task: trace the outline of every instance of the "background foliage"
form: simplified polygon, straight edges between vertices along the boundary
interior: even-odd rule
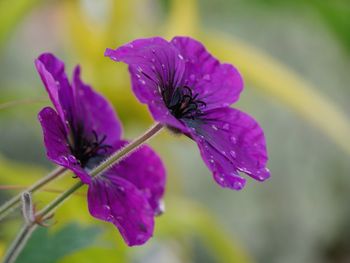
[[[73,197],[56,212],[54,224],[49,229],[40,228],[33,236],[17,262],[175,262],[350,262],[350,210],[348,205],[350,185],[349,171],[350,141],[349,103],[350,93],[350,5],[348,0],[267,1],[259,0],[128,0],[80,0],[52,1],[30,0],[0,0],[0,184],[27,186],[52,169],[52,165],[46,160],[36,115],[40,108],[49,103],[33,65],[34,58],[44,51],[53,52],[65,60],[69,71],[77,62],[82,66],[84,79],[111,100],[125,125],[125,137],[132,138],[144,131],[151,123],[147,108],[137,102],[131,91],[126,66],[111,61],[102,55],[106,47],[115,47],[136,38],[160,35],[169,38],[175,35],[188,35],[200,39],[214,55],[237,66],[245,78],[246,88],[237,107],[255,116],[266,132],[272,178],[264,184],[249,180],[247,187],[240,193],[219,188],[204,165],[194,144],[185,138],[163,133],[150,143],[163,156],[168,170],[166,213],[157,219],[155,236],[144,247],[126,248],[114,227],[91,218],[87,210],[84,190]],[[0,256],[23,220],[17,210],[0,225]],[[34,196],[38,207],[53,199],[57,193],[44,191]],[[69,175],[47,188],[62,191],[74,182]],[[0,190],[0,202],[4,201],[17,192]]]

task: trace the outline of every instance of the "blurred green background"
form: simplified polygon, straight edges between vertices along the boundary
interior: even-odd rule
[[[166,213],[157,219],[155,236],[145,246],[129,248],[124,245],[117,230],[111,225],[95,220],[89,216],[83,191],[73,197],[57,210],[54,224],[49,228],[38,228],[16,262],[34,263],[59,262],[144,262],[148,263],[209,262],[267,262],[350,262],[350,134],[349,109],[350,87],[350,2],[346,0],[296,0],[292,1],[262,0],[118,0],[68,0],[64,1],[24,0],[0,0],[0,185],[28,186],[53,168],[53,164],[46,160],[40,128],[36,116],[38,111],[49,102],[33,65],[34,59],[42,52],[53,52],[66,62],[68,73],[78,62],[82,67],[83,79],[111,100],[125,126],[125,137],[132,138],[142,133],[152,122],[146,107],[138,103],[132,94],[126,66],[112,62],[103,56],[106,47],[114,47],[137,38],[160,35],[169,39],[175,35],[189,35],[202,41],[214,55],[237,66],[245,80],[245,89],[239,102],[235,106],[253,115],[261,124],[265,131],[270,159],[271,179],[263,183],[250,180],[244,190],[236,192],[217,186],[201,159],[196,145],[187,139],[164,132],[149,143],[163,156],[168,172],[166,199]],[[0,256],[13,238],[22,221],[20,212],[16,211],[0,224]],[[42,207],[58,194],[43,190],[34,196],[37,207]],[[73,184],[74,180],[68,176],[52,184],[49,188],[61,191]],[[20,190],[0,190],[1,204]]]

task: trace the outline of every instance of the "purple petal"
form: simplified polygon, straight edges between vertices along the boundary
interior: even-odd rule
[[[227,106],[237,101],[243,88],[243,80],[236,68],[229,64],[222,64],[208,52],[200,42],[188,37],[176,37],[172,39],[171,43],[177,48],[184,59],[186,71],[184,77],[185,84],[192,89],[194,94],[199,94],[198,98],[207,104],[207,109]]]
[[[71,87],[66,76],[65,71],[64,63],[52,54],[48,53],[41,54],[35,61],[35,65],[40,76],[44,84],[52,102],[58,113],[63,123],[65,123],[65,128],[68,132],[68,127],[66,127],[66,121],[72,123],[74,116],[74,101],[73,92]]]
[[[239,176],[238,172],[243,172],[257,180],[264,181],[271,175],[266,167],[267,159],[268,161],[264,135],[262,130],[258,123],[250,116],[238,110],[230,108],[219,108],[206,112],[205,116],[200,120],[189,120],[187,124],[193,128],[192,136],[197,142],[201,152],[202,157],[206,164],[214,174],[214,179],[222,186],[238,190],[244,187],[245,180]]]
[[[88,184],[91,180],[89,176],[80,166],[76,158],[72,154],[68,145],[67,138],[67,134],[64,126],[58,114],[51,107],[46,107],[39,112],[38,117],[42,127],[44,137],[44,141],[47,153],[47,157],[51,160],[57,164],[65,167],[73,171],[83,182]]]
[[[186,128],[170,114],[164,103],[161,92],[166,88],[170,92],[175,88],[182,85],[182,81],[184,72],[184,62],[176,48],[165,40],[159,37],[136,40],[121,47],[115,50],[107,49],[105,55],[116,61],[121,61],[129,65],[129,70],[131,74],[132,87],[135,94],[140,101],[147,104],[154,119],[158,121],[180,129],[186,131]]]
[[[164,193],[166,178],[166,174],[164,166],[158,155],[149,147],[145,145],[140,148],[124,159],[110,170],[108,177],[113,176],[121,177],[132,183],[142,192],[149,202],[156,216],[162,212],[162,198]],[[120,148],[126,145],[128,142],[122,140],[116,148]]]
[[[96,92],[89,86],[83,83],[80,77],[80,67],[76,67],[73,74],[73,85],[76,101],[77,99],[76,108],[76,114],[75,118],[79,125],[84,125],[84,134],[92,134],[94,131],[101,139],[104,135],[106,138],[103,144],[112,145],[121,139],[122,129],[121,124],[115,111],[110,103],[101,95]]]
[[[124,179],[116,176],[109,177],[111,178],[99,177],[93,178],[88,190],[88,204],[91,215],[99,219],[113,223],[119,230],[124,239],[129,246],[140,245],[144,243],[153,235],[154,223],[153,211],[144,195],[136,186]]]

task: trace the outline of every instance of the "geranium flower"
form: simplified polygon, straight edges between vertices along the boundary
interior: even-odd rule
[[[116,61],[121,61],[129,65],[133,90],[140,102],[147,104],[154,119],[176,131],[184,134],[191,138],[197,143],[204,161],[213,174],[214,178],[219,185],[238,190],[244,187],[246,180],[240,176],[238,172],[243,172],[257,180],[263,181],[271,175],[266,167],[267,157],[264,134],[258,123],[251,117],[245,113],[228,106],[237,101],[243,88],[243,81],[237,69],[229,64],[221,63],[209,53],[201,43],[188,37],[175,37],[169,42],[159,37],[152,38],[136,40],[114,50],[107,48],[105,55]]]
[[[162,162],[153,150],[146,146],[142,147],[101,175],[90,177],[88,172],[95,167],[105,158],[128,143],[121,139],[122,129],[119,119],[110,104],[100,95],[93,91],[91,87],[83,83],[80,78],[80,69],[78,65],[74,70],[72,84],[68,81],[64,68],[64,63],[51,54],[42,54],[35,62],[36,67],[50,97],[55,109],[48,107],[41,110],[38,116],[42,127],[47,155],[50,160],[73,171],[88,187],[87,197],[89,210],[92,216],[113,223],[119,230],[127,244],[131,246],[142,244],[152,236],[154,225],[154,216],[160,213],[160,201],[163,195],[165,183],[165,172]]]

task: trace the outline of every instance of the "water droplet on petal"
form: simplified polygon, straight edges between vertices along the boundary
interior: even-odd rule
[[[226,123],[221,127],[225,130],[229,130],[230,129],[230,125],[227,123]]]
[[[68,165],[69,161],[67,157],[66,156],[62,156],[58,158],[60,159],[59,160],[62,164],[67,165]]]
[[[213,124],[211,127],[216,131],[218,130],[218,127],[217,126]]]
[[[103,208],[106,213],[109,213],[111,209],[109,205],[103,205]]]
[[[109,214],[106,219],[106,221],[111,222],[113,222],[115,219],[113,215],[111,214]]]
[[[77,162],[77,160],[75,156],[71,155],[69,155],[68,158],[69,162],[73,163],[74,164],[78,163]]]
[[[203,77],[204,80],[209,81],[211,80],[211,76],[209,74],[205,74]]]
[[[236,145],[237,141],[236,137],[232,136],[231,135],[230,140],[234,145],[235,143]]]
[[[237,181],[236,182],[235,181],[233,185],[234,189],[240,190],[241,189],[242,189],[243,186],[241,182]]]
[[[183,56],[180,54],[178,54],[178,57],[182,60],[183,60]]]
[[[141,79],[139,79],[139,82],[143,85],[147,84],[146,83],[145,80]]]
[[[230,151],[230,155],[234,158],[236,158],[236,152],[232,150]]]

